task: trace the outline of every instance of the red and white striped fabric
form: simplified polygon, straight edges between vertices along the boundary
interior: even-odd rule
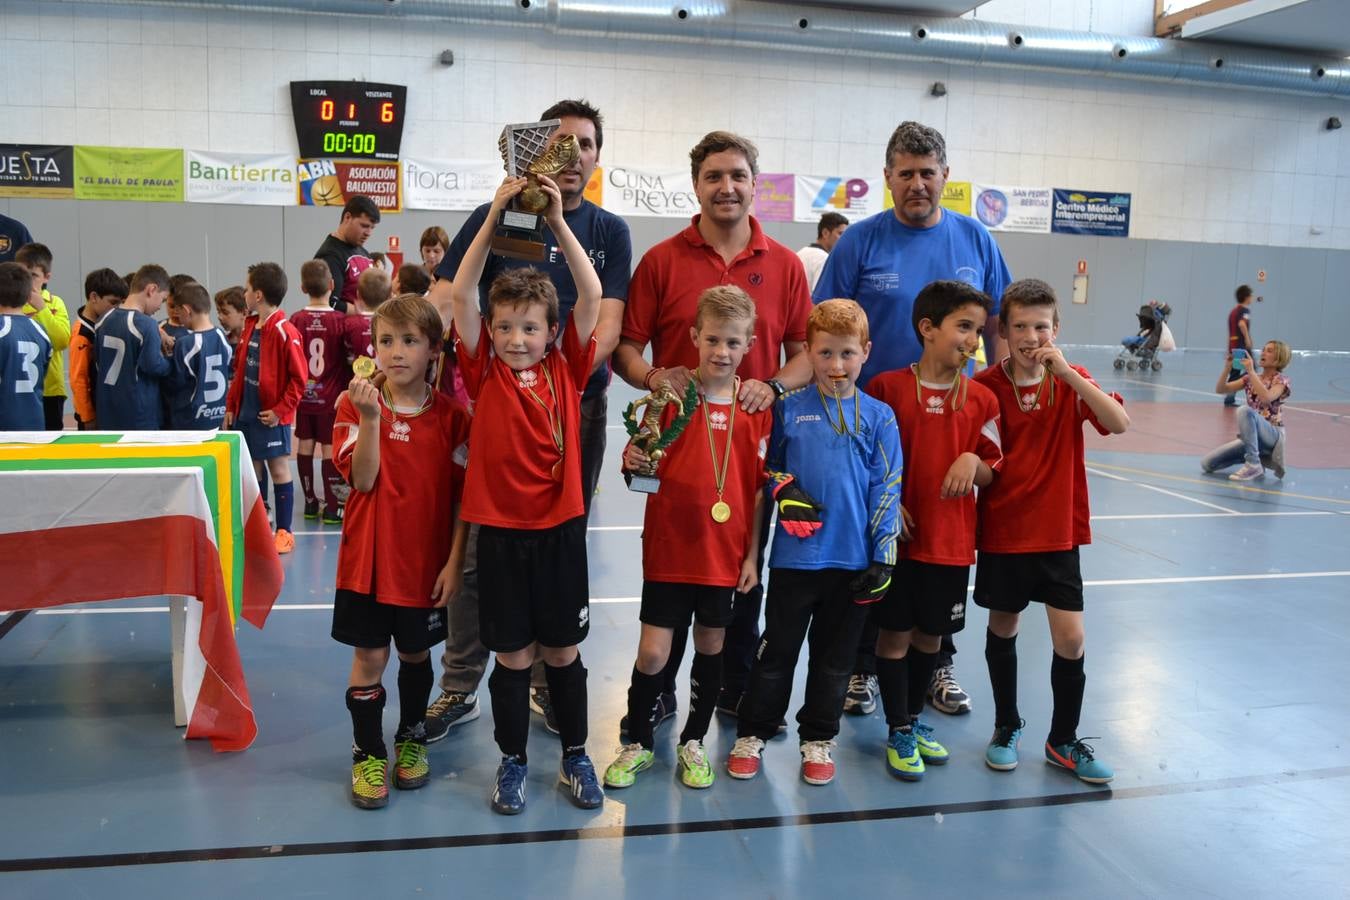
[[[204,494],[201,469],[192,467],[159,467],[144,469],[100,469],[0,472],[0,493],[7,505],[0,522],[0,560],[4,560],[5,586],[0,595],[0,610],[38,609],[74,603],[172,595],[196,598],[187,603],[182,688],[188,719],[186,738],[206,738],[219,751],[246,749],[258,733],[234,635],[210,507]]]

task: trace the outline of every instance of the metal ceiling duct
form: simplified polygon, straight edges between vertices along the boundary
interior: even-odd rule
[[[925,61],[1094,74],[1106,77],[1262,90],[1339,99],[1350,98],[1350,60],[1313,56],[1241,46],[1038,28],[959,18],[934,18],[756,0],[704,0],[390,0],[130,0],[139,5],[371,15],[386,18],[421,18],[468,24],[533,28],[568,36],[667,41],[915,61]]]

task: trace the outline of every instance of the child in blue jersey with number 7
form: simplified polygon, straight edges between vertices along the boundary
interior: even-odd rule
[[[169,275],[161,265],[147,264],[140,267],[132,278],[129,295],[120,308],[112,310],[98,322],[95,335],[97,378],[95,390],[95,411],[97,428],[101,430],[157,430],[162,427],[161,380],[170,373],[170,363],[162,351],[162,334],[153,317],[169,294]]]

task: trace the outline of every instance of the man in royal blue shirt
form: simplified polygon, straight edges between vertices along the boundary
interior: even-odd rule
[[[976,219],[942,208],[940,202],[949,172],[943,135],[935,129],[910,120],[899,124],[888,142],[884,175],[895,202],[894,207],[847,227],[830,254],[812,295],[815,303],[839,297],[856,300],[867,313],[874,345],[857,384],[862,387],[875,375],[916,363],[923,352],[911,320],[915,296],[930,282],[956,279],[970,284],[995,300],[990,322],[997,318],[1000,300],[1012,277],[995,241]],[[875,708],[875,625],[868,624],[844,710],[867,715]],[[949,638],[944,641],[929,697],[935,708],[952,715],[971,711],[971,701],[953,677],[952,659],[955,649]],[[997,365],[1002,353],[996,328],[984,332],[987,361]]]

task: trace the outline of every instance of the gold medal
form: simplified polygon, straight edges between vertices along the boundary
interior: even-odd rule
[[[551,466],[551,476],[554,481],[560,483],[564,480],[564,473],[563,460],[560,459]]]
[[[376,365],[374,360],[365,356],[361,356],[354,360],[352,364],[352,370],[355,375],[367,379],[371,378],[376,371]]]
[[[710,513],[713,520],[720,524],[727,522],[731,516],[731,509],[730,505],[719,499],[711,508]]]

